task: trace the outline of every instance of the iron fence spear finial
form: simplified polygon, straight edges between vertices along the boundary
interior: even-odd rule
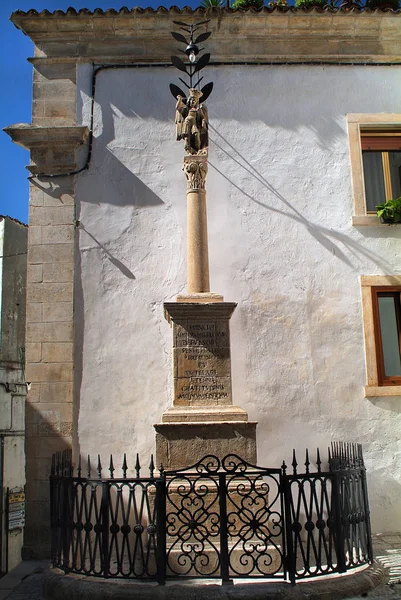
[[[154,465],[153,454],[151,454],[150,462],[149,467],[149,471],[151,479],[152,478],[154,477],[154,473],[155,467]]]
[[[114,469],[112,454],[110,454],[110,461],[109,466],[110,478],[113,479],[114,477],[114,473],[115,467]]]
[[[124,453],[122,468],[123,478],[126,479],[127,471],[128,470],[126,458],[126,453]]]
[[[306,449],[306,456],[305,463],[306,473],[309,473],[309,465],[310,467],[309,454],[308,449]]]
[[[296,475],[297,473],[297,466],[298,464],[296,458],[296,453],[294,448],[293,451],[293,461],[292,459],[293,474]]]
[[[136,477],[139,478],[140,476],[140,471],[141,467],[139,459],[139,455],[137,452],[136,458],[135,469],[136,473]]]
[[[317,458],[316,462],[318,470],[318,473],[321,473],[321,464],[320,451],[318,447],[317,450]]]

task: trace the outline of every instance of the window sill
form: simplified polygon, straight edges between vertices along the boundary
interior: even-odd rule
[[[371,215],[352,216],[352,226],[372,226],[379,227],[390,226],[386,223],[381,223],[376,215],[373,214]],[[394,225],[399,225],[397,224],[391,224]]]
[[[365,394],[364,393],[365,397],[370,397],[391,396],[401,396],[401,386],[365,386],[364,390]]]

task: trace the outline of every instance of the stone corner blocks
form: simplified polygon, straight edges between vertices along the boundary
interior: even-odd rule
[[[4,130],[11,138],[15,143],[31,151],[31,164],[28,168],[33,175],[66,173],[77,169],[77,165],[75,161],[75,154],[76,148],[87,140],[89,133],[89,129],[85,126],[54,126],[52,127],[32,125],[24,123],[21,123],[4,128]]]

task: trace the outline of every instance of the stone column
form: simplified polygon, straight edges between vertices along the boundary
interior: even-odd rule
[[[195,154],[190,154],[184,158],[183,170],[187,179],[187,294],[177,296],[177,301],[164,304],[165,316],[173,328],[173,404],[163,413],[161,422],[154,425],[156,432],[156,462],[168,470],[181,468],[194,463],[210,453],[221,458],[232,453],[238,454],[249,463],[256,464],[256,422],[249,421],[247,412],[240,407],[233,404],[231,378],[231,362],[229,321],[236,307],[236,303],[224,302],[223,296],[210,292],[207,226],[206,195],[205,185],[208,168],[207,143]],[[189,104],[191,116],[185,119],[186,132],[195,123],[201,108],[196,108],[199,92],[190,89],[190,97],[196,101]],[[195,151],[187,132],[185,149],[189,152]],[[178,110],[177,124],[185,116]],[[177,126],[178,139],[182,139],[182,129]],[[207,119],[207,113],[202,112],[202,119]]]
[[[207,155],[195,156],[190,155],[184,158],[183,170],[187,179],[187,288],[189,294],[206,293],[210,291],[208,248],[207,225],[206,198],[206,192],[205,185],[208,166],[207,161]]]

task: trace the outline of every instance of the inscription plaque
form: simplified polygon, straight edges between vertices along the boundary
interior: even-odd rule
[[[230,350],[229,319],[236,305],[232,305],[224,313],[214,304],[210,306],[205,306],[198,312],[193,314],[187,309],[186,317],[173,318],[173,376],[174,380],[173,395],[173,406],[207,406],[232,405]],[[177,310],[183,309],[183,304],[179,304]]]

